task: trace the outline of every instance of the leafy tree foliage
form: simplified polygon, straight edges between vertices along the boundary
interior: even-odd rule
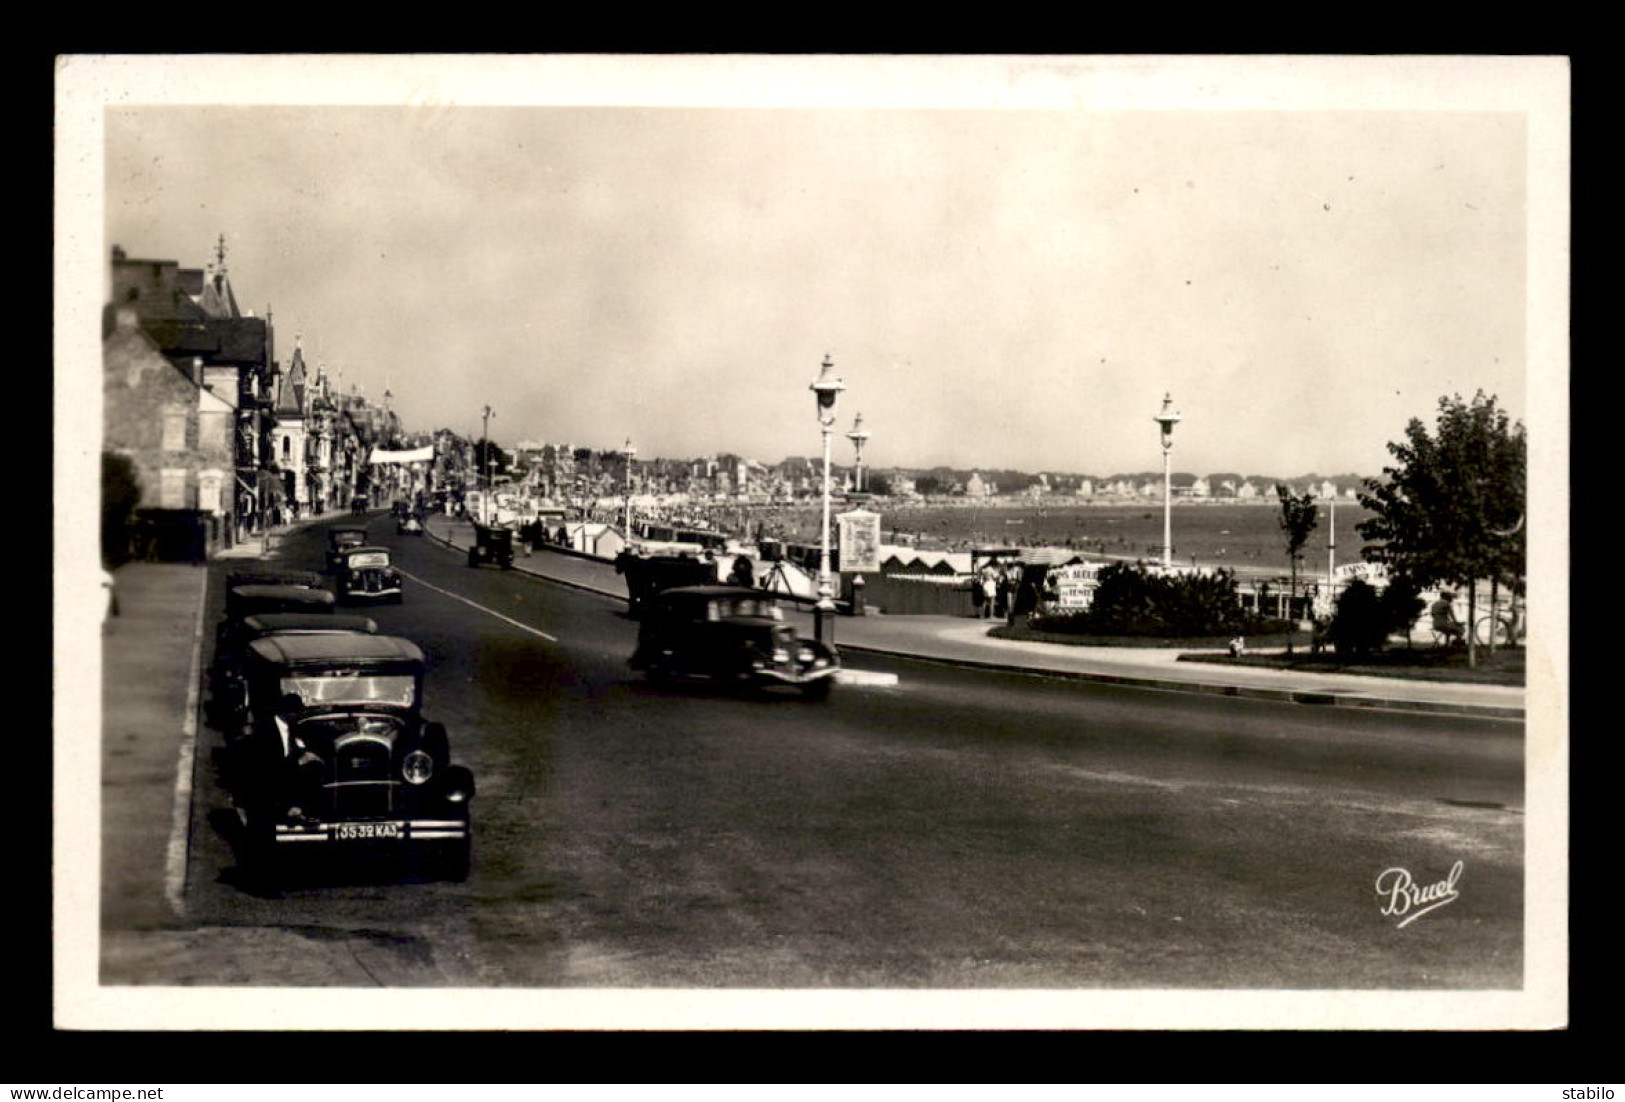
[[[125,456],[104,452],[102,456],[101,499],[101,547],[104,564],[110,568],[120,565],[130,559],[131,519],[140,499],[139,481],[132,462]]]
[[[1389,610],[1384,607],[1381,597],[1374,588],[1362,580],[1356,579],[1349,584],[1338,597],[1334,616],[1328,630],[1328,634],[1337,653],[1340,657],[1362,658],[1383,646],[1389,632]]]
[[[494,475],[508,470],[512,463],[512,457],[494,442],[482,439],[476,442],[474,449],[474,457],[476,472],[483,478],[486,471],[487,451],[489,451],[490,469]]]
[[[1469,624],[1476,618],[1476,583],[1489,578],[1522,594],[1525,574],[1526,440],[1525,427],[1496,406],[1496,398],[1478,391],[1470,402],[1457,396],[1440,398],[1437,427],[1433,434],[1415,417],[1407,426],[1404,440],[1388,444],[1395,465],[1384,468],[1383,478],[1368,480],[1358,500],[1375,515],[1356,527],[1361,537],[1370,542],[1361,552],[1365,560],[1385,563],[1422,586],[1444,584],[1465,587],[1469,597]],[[1474,661],[1472,636],[1469,632],[1469,664]]]
[[[1240,605],[1234,573],[1222,570],[1202,575],[1162,575],[1133,564],[1112,563],[1101,569],[1092,605],[1087,612],[1033,618],[1033,626],[1040,629],[1085,634],[1173,638],[1244,634],[1254,630],[1258,620]]]
[[[1291,594],[1294,598],[1297,593],[1297,567],[1301,557],[1302,550],[1318,523],[1318,507],[1311,492],[1296,497],[1286,485],[1278,484],[1276,488],[1281,508],[1280,525],[1285,535],[1291,574]],[[1292,653],[1291,636],[1289,632],[1287,650]]]

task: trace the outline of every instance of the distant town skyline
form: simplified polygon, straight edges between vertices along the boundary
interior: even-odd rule
[[[299,337],[308,361],[376,399],[387,389],[406,426],[476,434],[489,404],[493,437],[604,446],[630,438],[643,456],[734,452],[767,462],[820,451],[809,386],[827,353],[847,386],[836,409],[836,458],[856,414],[864,414],[869,466],[1113,473],[1161,469],[1155,415],[1166,392],[1184,418],[1174,433],[1174,464],[1187,471],[1378,473],[1411,417],[1432,424],[1440,396],[1486,391],[1516,418],[1526,419],[1527,140],[1516,112],[1443,110],[978,109],[973,107],[505,106],[291,105],[251,100],[246,105],[111,105],[106,112],[104,249],[201,268],[225,235],[228,271],[246,309],[273,310],[281,360]]]

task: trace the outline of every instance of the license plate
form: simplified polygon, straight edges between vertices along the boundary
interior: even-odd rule
[[[357,822],[337,823],[335,836],[339,840],[352,840],[398,838],[401,832],[400,824],[393,822]]]

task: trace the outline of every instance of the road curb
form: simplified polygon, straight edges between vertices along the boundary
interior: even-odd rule
[[[1284,689],[1265,687],[1206,683],[1085,671],[1075,671],[987,662],[955,657],[941,657],[855,644],[837,644],[841,650],[903,658],[942,665],[1131,687],[1294,703],[1303,705],[1417,712],[1523,722],[1526,717],[1525,709],[1509,706],[1469,704],[1345,695],[1323,690]]]
[[[839,650],[913,660],[933,664],[1130,687],[1292,703],[1309,706],[1391,710],[1523,722],[1527,711],[1522,707],[1370,697],[1316,689],[1288,689],[1229,684],[1218,684],[1085,671],[1061,670],[947,656],[936,656],[869,645],[837,643]],[[529,569],[516,562],[515,569],[537,579],[627,602],[626,595],[586,583],[563,579]],[[444,546],[456,549],[456,545],[425,528],[427,535]]]

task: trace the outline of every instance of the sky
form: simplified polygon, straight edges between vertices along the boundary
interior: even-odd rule
[[[492,437],[613,449],[630,439],[642,459],[736,452],[768,463],[821,449],[810,386],[827,354],[846,387],[836,407],[835,460],[851,461],[846,433],[861,412],[871,466],[1041,469],[1102,475],[1161,468],[1155,416],[1168,393],[1178,413],[1173,469],[1194,472],[1377,474],[1411,417],[1432,424],[1440,396],[1485,390],[1517,418],[1526,418],[1529,146],[1525,115],[1506,109],[1216,107],[1203,101],[1143,108],[1131,97],[933,102],[752,105],[651,102],[464,103],[439,95],[313,107],[262,96],[240,104],[119,101],[105,109],[103,248],[203,268],[223,233],[231,281],[244,308],[273,315],[281,360],[300,342],[307,361],[375,399],[388,389],[407,429],[477,432],[490,405]]]

